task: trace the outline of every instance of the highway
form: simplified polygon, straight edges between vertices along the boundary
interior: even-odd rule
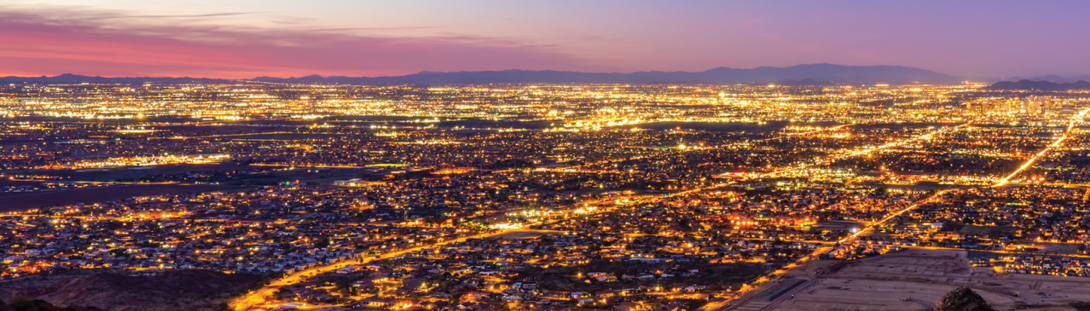
[[[230,303],[233,310],[243,311],[265,303],[264,297],[271,295],[281,287],[299,283],[311,276],[336,270],[346,266],[391,258],[414,252],[433,248],[449,244],[463,242],[470,239],[486,238],[523,230],[515,229],[511,230],[503,230],[448,240],[428,245],[395,251],[358,260],[348,260],[333,264],[319,266],[293,273],[275,281],[264,287],[237,298]],[[970,124],[966,123],[957,126],[941,128],[923,135],[879,146],[868,146],[834,156],[839,159],[859,156],[890,148],[903,146],[909,143],[928,140],[939,134],[949,131],[955,131]],[[871,231],[873,227],[879,226],[898,216],[913,210],[953,189],[946,189],[935,193],[905,208],[891,213],[879,220],[871,223],[868,227],[838,241],[838,243],[849,243]],[[831,248],[824,247],[818,249],[812,254],[784,267],[737,292],[734,297],[739,297],[759,287],[762,283],[776,279],[791,269],[817,257]],[[1078,120],[1085,116],[1090,109],[1082,111],[1070,124],[1067,131],[1055,142],[1006,178],[1003,183],[1019,173],[1043,155],[1062,142]],[[727,186],[735,182],[728,182],[669,194],[664,197],[674,197]],[[806,169],[805,165],[800,167],[788,167],[770,172],[761,177],[773,177],[781,174]],[[728,303],[732,300],[710,303],[701,310],[717,311],[729,308]],[[576,214],[571,211],[561,212],[562,217],[551,221],[559,221]],[[622,158],[593,163],[600,164],[607,162],[628,160],[634,158]],[[558,169],[570,169],[587,166],[591,163]],[[638,198],[627,205],[640,203],[642,198]],[[842,125],[821,130],[840,128],[848,125]],[[580,203],[573,206],[573,210],[584,204]],[[669,152],[655,156],[678,153]],[[756,293],[744,298],[751,299]],[[595,212],[607,211],[602,209]]]
[[[318,266],[290,274],[279,279],[260,289],[253,291],[231,301],[230,305],[233,310],[242,311],[261,305],[265,302],[264,297],[274,294],[280,287],[292,285],[302,282],[307,278],[314,275],[330,272],[351,265],[365,264],[375,260],[380,260],[387,259],[418,251],[424,250],[454,243],[460,243],[470,239],[476,239],[492,237],[521,230],[505,230],[495,232],[464,237],[440,242],[424,246],[420,246],[386,253],[379,256],[365,257],[358,260],[347,260],[332,264]]]
[[[1046,148],[1042,150],[1033,157],[1028,160],[1016,170],[1002,179],[992,187],[999,187],[1008,183],[1012,178],[1016,176],[1024,170],[1028,168],[1040,158],[1049,152],[1054,148],[1062,144],[1077,123],[1084,118],[1087,113],[1090,112],[1090,108],[1083,110],[1070,120],[1069,124],[1064,133],[1055,141]]]
[[[970,125],[972,123],[966,123],[951,127],[944,127],[925,134],[907,139],[878,146],[869,146],[855,149],[856,150],[830,156],[830,159],[824,160],[817,160],[813,162],[816,164],[829,164],[836,160],[840,160],[860,156],[867,155],[879,151],[895,147],[903,146],[913,142],[929,140],[938,134],[949,131],[955,131],[963,127]],[[760,177],[767,178],[773,178],[781,174],[801,171],[811,168],[804,163],[797,167],[791,167],[767,173]],[[725,172],[723,175],[729,174]]]
[[[798,267],[822,254],[832,250],[833,247],[822,247],[817,249],[808,256],[803,257],[791,264],[785,265],[782,269],[775,271],[766,277],[760,279],[739,290],[734,296],[736,298],[715,302],[711,302],[700,309],[707,311],[720,311],[729,310],[734,307],[742,306],[747,302],[759,295],[760,291],[768,288],[760,288],[767,282],[775,280],[792,269]],[[873,225],[880,225],[897,216],[912,210],[920,206],[937,198],[950,190],[944,190],[922,199],[910,206],[893,213],[878,221],[871,223]],[[850,243],[860,236],[872,230],[872,225],[838,241],[837,244]],[[731,306],[730,302],[738,302]]]
[[[229,304],[232,310],[241,311],[247,310],[265,303],[264,297],[274,294],[276,290],[281,287],[296,284],[304,281],[311,276],[336,270],[351,265],[365,264],[377,260],[388,259],[410,253],[434,248],[449,244],[465,242],[466,240],[488,238],[516,232],[536,232],[540,230],[524,229],[512,229],[508,230],[501,230],[443,241],[427,245],[389,252],[378,256],[372,256],[354,260],[351,259],[331,264],[317,266],[285,276],[260,289],[251,292],[232,300]],[[610,208],[600,208],[589,210],[580,207],[586,204],[596,204],[608,201],[614,201],[616,198],[610,198],[578,203],[568,209],[557,213],[565,217],[554,219],[550,219],[547,223],[557,222],[575,216],[584,216],[591,213],[599,213],[614,210]],[[630,201],[628,205],[642,203],[641,199],[637,197]],[[575,210],[583,210],[583,213],[576,213]]]
[[[914,203],[906,208],[896,211],[877,221],[869,223],[867,227],[838,241],[838,244],[849,243],[879,226],[898,216],[916,209],[921,205],[930,202],[955,189],[944,189]],[[1029,167],[1042,156],[1063,142],[1074,127],[1090,110],[1089,107],[1073,117],[1063,135],[1047,147],[1028,160],[1018,169],[1008,175],[993,187],[1002,186],[1019,173]],[[699,309],[707,311],[724,311],[736,307],[741,306],[758,295],[760,291],[754,291],[762,282],[758,281],[752,286],[748,287],[746,291],[741,290],[734,296],[739,303],[732,305],[728,304],[734,299],[727,299],[722,301],[710,303]],[[831,248],[820,248],[811,255],[800,259],[796,263],[788,265],[783,269],[777,271],[766,278],[762,278],[765,282],[773,280],[789,270],[802,264],[829,250]],[[898,144],[889,144],[876,148],[849,154],[853,156],[860,155],[922,139],[928,139],[947,129],[941,129],[916,138],[903,141]],[[951,128],[956,129],[971,124],[967,123]]]
[[[537,170],[553,172],[578,172],[583,167],[593,166],[617,162],[621,162],[633,160],[638,160],[646,158],[652,158],[698,151],[724,148],[757,142],[761,142],[779,139],[789,136],[807,135],[827,131],[839,129],[854,125],[855,124],[844,124],[840,125],[803,132],[782,134],[772,137],[749,141],[745,141],[705,148],[690,148],[663,152],[647,155],[641,155],[601,160],[595,162],[551,168],[539,169],[513,169],[499,170],[494,172],[506,172],[518,170],[530,171],[531,170]],[[608,173],[613,173],[616,171],[602,171]]]

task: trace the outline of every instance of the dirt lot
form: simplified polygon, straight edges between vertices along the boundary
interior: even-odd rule
[[[81,203],[93,203],[130,198],[136,196],[145,196],[162,194],[198,192],[230,188],[230,186],[204,185],[177,185],[167,184],[165,185],[131,185],[56,191],[48,191],[25,193],[0,193],[0,212],[24,210],[46,206],[67,205]]]
[[[969,266],[965,251],[918,249],[909,249],[904,251],[856,261],[837,272],[816,277],[812,274],[798,275],[794,277],[814,280],[801,289],[793,291],[794,298],[787,297],[768,306],[763,310],[928,310],[946,293],[959,286],[968,286],[978,293],[998,310],[1009,310],[1018,303],[1035,307],[1025,310],[1075,310],[1066,306],[1069,301],[1090,301],[1090,278],[1018,274],[1000,274],[989,268],[974,268]]]

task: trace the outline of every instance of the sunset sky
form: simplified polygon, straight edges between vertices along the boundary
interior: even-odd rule
[[[820,63],[851,65],[903,65],[970,77],[1090,74],[1090,40],[1084,31],[1090,28],[1090,1],[597,1],[593,0],[503,1],[242,0],[153,1],[149,0],[0,0],[0,75],[34,76],[67,73],[108,76],[179,76],[233,78],[317,75],[375,76],[408,74],[423,71],[466,71],[515,69],[623,72],[644,71],[701,71],[721,66],[744,68]]]

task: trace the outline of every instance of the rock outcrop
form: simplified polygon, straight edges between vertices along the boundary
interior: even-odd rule
[[[2,301],[0,301],[0,311],[89,311],[102,310],[94,307],[78,307],[74,306],[64,307],[58,307],[44,300],[33,300],[23,297],[11,299],[10,304],[6,304]]]
[[[995,311],[979,294],[966,287],[959,287],[954,290],[949,292],[936,303],[935,310],[940,311]]]
[[[228,298],[241,294],[248,290],[261,285],[264,279],[260,276],[249,274],[229,274],[205,270],[171,270],[152,276],[132,276],[109,272],[98,273],[72,280],[45,297],[60,304],[94,306],[111,311],[134,311],[138,310],[159,311],[222,310],[225,306]]]

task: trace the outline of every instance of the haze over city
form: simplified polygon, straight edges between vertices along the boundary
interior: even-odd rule
[[[1090,62],[1080,55],[1090,44],[1070,32],[1090,27],[1083,15],[1090,5],[1082,1],[915,1],[911,2],[821,1],[736,2],[730,1],[557,1],[535,2],[480,1],[308,1],[305,6],[293,1],[32,1],[0,0],[0,66],[0,75],[35,76],[68,73],[114,77],[154,76],[227,78],[280,77],[313,75],[372,76],[402,75],[424,71],[471,71],[515,69],[596,72],[701,71],[717,67],[746,68],[821,63],[848,65],[901,65],[972,78],[999,78],[1003,76],[1078,75],[1090,73]]]
[[[937,1],[891,2],[865,1],[258,1],[0,0],[0,311],[577,311],[1090,310],[1090,59],[1084,57],[1087,1]]]

